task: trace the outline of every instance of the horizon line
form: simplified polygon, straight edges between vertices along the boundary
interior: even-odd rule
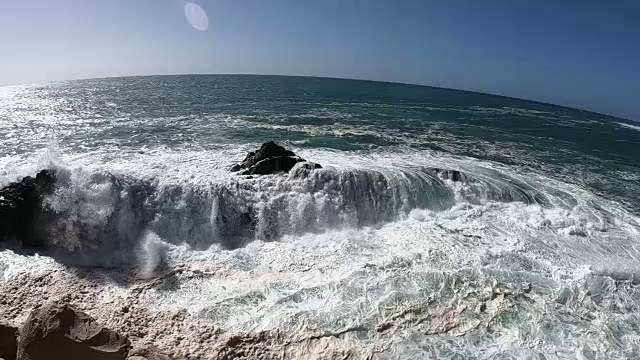
[[[425,84],[401,82],[397,81],[379,80],[360,78],[354,78],[314,75],[271,74],[241,73],[168,73],[166,74],[148,74],[126,75],[118,75],[95,77],[84,77],[38,82],[24,83],[4,85],[0,85],[0,88],[7,87],[20,86],[41,85],[77,81],[141,77],[180,76],[264,76],[311,78],[358,81],[422,87],[444,90],[464,92],[473,94],[486,95],[516,100],[529,102],[542,105],[546,105],[573,110],[616,119],[629,121],[635,123],[640,123],[640,119],[636,120],[625,118],[620,116],[607,114],[596,111],[541,101],[500,94],[456,88],[450,88]]]

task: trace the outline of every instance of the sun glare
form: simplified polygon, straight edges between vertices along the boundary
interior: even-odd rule
[[[186,4],[184,9],[185,15],[190,25],[194,28],[200,31],[204,31],[208,29],[209,22],[208,17],[205,11],[198,5],[190,2]]]

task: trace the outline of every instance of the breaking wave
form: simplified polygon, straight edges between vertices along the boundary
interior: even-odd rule
[[[50,243],[65,251],[66,262],[88,265],[115,266],[139,263],[141,256],[153,259],[152,263],[164,261],[165,243],[169,246],[186,246],[193,250],[241,248],[254,241],[274,241],[293,236],[301,237],[337,231],[365,231],[407,221],[432,221],[454,214],[477,218],[483,230],[477,235],[467,225],[453,232],[467,236],[496,237],[486,225],[497,221],[505,223],[527,223],[537,232],[551,231],[555,234],[592,239],[596,247],[604,235],[619,227],[625,211],[581,189],[534,174],[512,174],[507,167],[471,159],[447,157],[431,152],[386,151],[335,155],[331,150],[301,150],[304,156],[324,164],[324,168],[305,174],[295,169],[288,175],[249,177],[237,176],[227,171],[230,159],[241,159],[246,148],[220,150],[191,153],[163,149],[145,154],[130,154],[117,161],[96,161],[95,156],[72,157],[47,163],[57,169],[58,183],[55,193],[45,200],[53,215],[47,225]],[[628,232],[638,231],[634,222],[627,220],[621,229]],[[46,156],[60,156],[54,151],[49,151]],[[514,211],[505,212],[505,205]],[[40,166],[47,161],[36,161]],[[180,256],[170,261],[180,261]]]
[[[329,230],[375,226],[404,219],[415,209],[444,211],[461,202],[480,204],[487,202],[519,202],[547,207],[552,206],[549,197],[530,184],[489,169],[477,174],[424,166],[374,166],[369,168],[361,164],[353,166],[329,166],[306,175],[294,169],[290,174],[258,177],[222,176],[205,183],[169,182],[153,177],[143,178],[130,174],[116,174],[105,169],[69,168],[59,167],[57,191],[45,201],[56,216],[50,225],[51,243],[73,250],[104,252],[122,250],[135,246],[146,232],[152,232],[165,241],[174,244],[186,243],[195,249],[205,249],[216,243],[226,248],[236,248],[254,240],[275,240],[285,235],[298,235]]]
[[[617,123],[620,125],[627,128],[635,130],[640,131],[640,126],[624,123]]]

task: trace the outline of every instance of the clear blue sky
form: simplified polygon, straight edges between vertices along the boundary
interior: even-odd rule
[[[204,0],[196,1],[207,13],[210,25],[206,31],[195,30],[185,18],[185,0],[0,0],[0,85],[92,77],[147,74],[203,73],[244,73],[310,75],[370,79],[423,84],[507,95],[587,109],[640,121],[640,0],[591,1],[587,0],[536,1],[500,0],[415,0]]]

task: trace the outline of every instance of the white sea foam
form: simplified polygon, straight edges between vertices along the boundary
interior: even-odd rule
[[[455,354],[505,354],[505,350],[482,345],[516,343],[509,356],[517,359],[525,350],[548,355],[574,347],[574,339],[581,334],[581,315],[566,315],[566,311],[578,314],[599,305],[598,321],[589,325],[589,335],[583,335],[584,344],[606,343],[610,357],[624,353],[621,347],[634,345],[628,336],[620,344],[597,335],[624,321],[611,304],[619,303],[628,308],[640,306],[631,284],[638,280],[637,266],[640,250],[634,245],[640,230],[640,220],[616,203],[602,199],[575,185],[568,184],[533,173],[514,173],[510,167],[490,162],[406,149],[346,153],[323,149],[293,149],[302,156],[326,166],[306,181],[281,175],[242,180],[225,169],[234,160],[240,160],[254,144],[237,147],[222,146],[214,150],[190,151],[155,148],[113,156],[106,151],[55,156],[55,165],[65,175],[66,189],[49,200],[56,210],[67,213],[64,239],[77,247],[80,240],[99,247],[120,236],[135,243],[135,234],[141,237],[136,248],[136,265],[144,278],[152,276],[163,267],[180,267],[212,274],[208,276],[177,275],[173,286],[144,293],[149,305],[158,309],[183,309],[228,331],[281,330],[294,338],[357,327],[369,330],[351,343],[366,350],[382,341],[374,335],[376,326],[391,321],[395,329],[385,344],[399,354],[409,351],[421,335],[433,331],[429,321],[410,326],[400,314],[407,311],[440,316],[432,310],[465,307],[452,331],[468,334],[480,318],[494,325],[494,332],[473,335],[485,339],[476,346],[471,342],[456,342]],[[249,205],[260,209],[257,235],[228,247],[220,240],[216,220],[226,206],[239,209]],[[447,206],[431,209],[409,202],[411,193],[425,193],[430,180],[422,168],[459,169],[475,180],[467,183],[439,180],[449,194]],[[511,307],[502,309],[487,293],[501,287],[528,294],[503,300]],[[88,229],[100,229],[101,222],[114,225],[115,231],[93,242],[86,235]],[[132,219],[142,219],[147,208],[156,207],[153,217],[137,224],[132,238],[122,235],[123,229],[133,229]],[[34,265],[12,260],[5,277],[21,271],[32,271]],[[274,224],[288,228],[272,241],[265,241],[266,228]],[[355,219],[367,218],[369,209],[391,215],[360,224]],[[364,198],[350,203],[346,178]],[[433,347],[425,355],[446,344],[431,338],[418,341]],[[131,197],[145,190],[151,194],[139,204]],[[630,287],[623,290],[610,287],[607,278]],[[343,220],[329,223],[316,214],[327,214]],[[558,337],[553,344],[538,345],[551,335]],[[484,303],[488,311],[477,313],[472,310]],[[545,319],[545,325],[532,325],[532,319]],[[281,201],[287,210],[283,214],[275,202]],[[366,194],[386,195],[367,199]],[[38,266],[52,266],[50,259]]]
[[[625,123],[617,123],[620,125],[627,128],[635,130],[640,131],[640,126],[636,125],[629,124]]]
[[[139,258],[140,260],[140,275],[145,278],[151,278],[156,275],[158,269],[164,265],[166,249],[167,245],[155,234],[151,232],[147,232],[142,238]]]

